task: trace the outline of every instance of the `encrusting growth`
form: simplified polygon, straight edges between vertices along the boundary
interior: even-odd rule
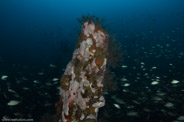
[[[102,28],[100,23],[89,17],[85,21],[81,21],[82,27],[82,31],[79,38],[76,48],[73,54],[72,60],[69,62],[63,75],[61,79],[60,96],[61,96],[59,101],[56,105],[57,111],[57,115],[61,122],[96,122],[99,108],[105,106],[105,100],[103,94],[103,85],[104,75],[106,70],[107,58],[107,51],[109,39],[109,36],[106,31]]]

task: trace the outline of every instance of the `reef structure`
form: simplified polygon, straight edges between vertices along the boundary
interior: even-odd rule
[[[104,75],[106,70],[107,58],[107,51],[109,39],[108,33],[102,27],[99,23],[91,19],[89,19],[82,23],[82,30],[78,40],[76,48],[73,54],[72,60],[68,64],[64,73],[60,81],[61,85],[60,90],[60,99],[56,106],[57,110],[57,114],[59,121],[64,122],[96,122],[98,114],[99,108],[105,106],[105,100],[103,94],[103,86]]]

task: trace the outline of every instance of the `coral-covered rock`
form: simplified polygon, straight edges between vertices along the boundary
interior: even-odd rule
[[[103,88],[103,83],[104,75],[106,70],[107,58],[106,59],[108,45],[107,41],[109,37],[106,31],[102,29],[100,25],[90,20],[83,23],[82,30],[80,37],[81,37],[78,43],[78,48],[74,51],[72,59],[68,64],[64,73],[61,79],[61,86],[60,93],[61,97],[59,102],[57,104],[57,114],[59,118],[62,122],[76,122],[80,121],[80,122],[84,121],[84,122],[88,121],[93,122],[97,121],[98,109],[105,105],[105,101],[102,90]]]

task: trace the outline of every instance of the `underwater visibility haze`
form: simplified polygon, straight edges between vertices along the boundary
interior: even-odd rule
[[[88,122],[171,122],[180,122],[184,121],[184,1],[180,0],[80,0],[1,0],[0,3],[0,120],[18,121],[55,122],[59,120],[69,122],[75,121]]]

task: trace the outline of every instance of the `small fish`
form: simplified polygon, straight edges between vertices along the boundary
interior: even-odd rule
[[[65,71],[65,69],[62,69],[62,71]]]
[[[13,95],[18,98],[21,97],[17,94]]]
[[[164,105],[164,106],[168,108],[171,108],[175,105],[173,103],[169,102]]]
[[[61,87],[59,86],[57,86],[56,89],[60,90]]]
[[[52,68],[56,68],[57,67],[53,64],[48,65]]]
[[[12,106],[17,105],[21,102],[16,100],[12,100],[8,102],[7,105]]]
[[[158,101],[164,100],[160,97],[156,96],[155,96],[154,95],[153,100]]]
[[[126,87],[131,85],[129,83],[125,83],[124,86]]]
[[[52,81],[58,81],[60,79],[56,78],[53,78]]]
[[[156,69],[158,67],[153,66],[155,67],[152,67],[152,69]]]
[[[6,75],[4,75],[0,78],[3,80],[7,80],[8,76]]]
[[[123,99],[118,98],[114,98],[115,101],[119,104],[125,104],[125,101],[124,103]]]
[[[121,109],[121,108],[118,104],[114,104],[115,107],[119,109]]]
[[[158,92],[157,94],[158,96],[162,96],[166,95],[166,94],[162,92]]]
[[[119,80],[124,81],[129,81],[125,78],[122,78]]]
[[[127,68],[129,66],[123,65],[122,64],[122,68]]]
[[[184,121],[184,116],[179,116],[177,119],[177,120],[182,121]]]
[[[43,72],[38,72],[38,75],[43,75],[45,73]]]
[[[48,82],[46,84],[47,86],[51,86],[52,84]]]
[[[157,81],[154,81],[150,84],[152,85],[156,85],[160,82]]]
[[[39,83],[39,81],[37,80],[32,81],[35,83]]]
[[[139,114],[137,112],[131,111],[127,113],[127,116],[137,116]]]
[[[140,105],[140,103],[138,101],[134,100],[131,101],[134,103]]]
[[[26,87],[24,87],[21,89],[28,90],[30,89]]]
[[[25,77],[22,77],[23,80],[29,80]]]
[[[9,92],[16,93],[14,90],[10,89],[8,89]]]
[[[106,92],[105,90],[104,95],[108,95],[109,94],[107,90]]]
[[[144,65],[144,62],[140,62],[141,65]]]
[[[175,84],[176,84],[180,82],[181,81],[175,80],[174,80],[170,83]]]
[[[150,112],[151,110],[147,108],[142,109],[146,112]]]

